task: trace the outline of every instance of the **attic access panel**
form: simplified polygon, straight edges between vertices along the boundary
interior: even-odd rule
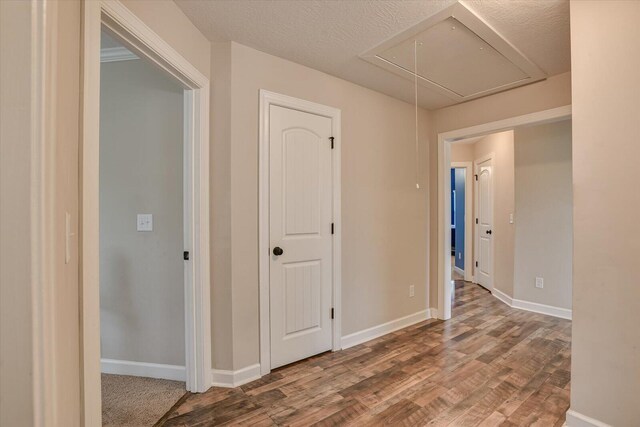
[[[360,56],[364,59],[414,82],[414,40],[417,41],[417,79],[419,84],[434,90],[458,102],[469,100],[544,79],[547,75],[473,12],[461,3],[457,3],[376,47]]]

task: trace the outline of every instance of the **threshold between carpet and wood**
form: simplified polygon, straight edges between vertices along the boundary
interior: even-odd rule
[[[186,394],[185,382],[123,375],[102,374],[102,420],[103,426],[116,427],[130,427],[153,426]]]

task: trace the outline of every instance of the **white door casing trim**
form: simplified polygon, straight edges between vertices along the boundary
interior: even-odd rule
[[[450,217],[450,179],[446,179],[446,171],[450,170],[451,160],[451,142],[467,138],[508,130],[521,125],[548,123],[565,119],[571,116],[571,105],[559,107],[478,125],[440,133],[438,135],[438,265],[438,293],[437,310],[439,318],[445,320],[451,318],[451,288],[447,285],[451,279],[451,259],[450,254],[451,250],[450,233],[446,232],[446,219]]]
[[[268,374],[271,369],[270,326],[270,283],[269,192],[269,132],[270,118],[269,113],[271,105],[279,106],[330,118],[332,122],[332,134],[334,138],[334,148],[332,152],[332,205],[334,229],[332,255],[333,268],[332,287],[332,297],[334,312],[332,336],[332,350],[336,351],[341,349],[341,164],[341,111],[335,108],[260,89],[259,142],[259,313],[260,335],[260,370],[262,375]]]
[[[473,171],[474,175],[479,175],[479,165],[485,161],[492,160],[491,169],[491,201],[492,205],[491,212],[491,223],[494,227],[495,215],[495,166],[494,161],[496,153],[492,152],[473,160]],[[493,292],[494,286],[495,258],[495,242],[492,235],[491,242],[491,246],[490,250],[491,254],[491,269],[490,282],[488,290]],[[479,218],[479,214],[478,210],[479,204],[479,194],[478,181],[474,181],[473,191],[474,195],[474,218]],[[479,233],[479,227],[475,227],[473,235],[474,257],[474,262],[479,253],[479,242],[480,238]],[[479,279],[474,268],[474,278],[478,280]]]
[[[55,267],[55,202],[55,152],[57,143],[55,115],[56,105],[56,86],[55,58],[57,51],[57,3],[52,1],[29,1],[30,12],[29,21],[24,24],[29,26],[30,36],[29,45],[24,54],[30,56],[30,70],[28,70],[30,81],[28,108],[25,113],[29,118],[22,131],[28,138],[30,155],[28,160],[30,197],[29,232],[30,280],[23,285],[30,288],[30,305],[31,328],[26,332],[31,338],[33,356],[31,361],[32,377],[31,387],[33,399],[31,407],[33,426],[51,426],[55,421],[56,402],[54,361],[51,356],[55,349],[54,311]]]
[[[211,386],[210,277],[209,232],[209,80],[156,33],[118,0],[84,1],[82,107],[80,204],[81,210],[81,325],[83,424],[88,425],[99,425],[101,416],[100,399],[99,251],[99,157],[100,33],[103,25],[139,57],[148,59],[179,81],[185,90],[184,130],[185,134],[184,149],[185,172],[184,179],[185,238],[184,247],[191,252],[191,259],[185,267],[185,311],[186,385],[188,391],[203,392]]]
[[[473,220],[474,216],[471,213],[473,209],[473,197],[475,193],[473,186],[473,176],[474,172],[473,163],[469,161],[463,162],[451,162],[451,168],[463,168],[466,170],[465,175],[465,249],[464,254],[465,258],[464,271],[464,279],[467,281],[473,281],[473,258],[472,260],[473,254],[472,248],[473,242]]]

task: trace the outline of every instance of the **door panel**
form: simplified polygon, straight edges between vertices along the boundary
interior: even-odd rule
[[[492,259],[493,252],[492,248],[493,242],[493,201],[492,158],[477,165],[478,184],[477,185],[478,192],[477,203],[478,220],[477,229],[477,256],[476,279],[478,283],[488,289],[492,289],[493,260]]]
[[[332,293],[332,238],[331,233],[332,209],[331,142],[331,119],[311,114],[276,106],[270,106],[270,117],[270,317],[271,369],[332,349],[332,324],[331,315]],[[281,248],[284,252],[278,256],[273,253],[275,247]]]
[[[284,289],[285,293],[284,297],[285,313],[285,339],[290,339],[293,334],[315,332],[320,327],[321,303],[320,298],[322,293],[321,284],[322,277],[321,272],[321,260],[313,260],[313,261],[298,263],[291,263],[283,266],[284,270]]]

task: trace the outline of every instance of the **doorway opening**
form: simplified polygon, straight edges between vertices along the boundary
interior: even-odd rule
[[[452,267],[451,276],[453,280],[464,280],[471,281],[473,273],[472,270],[472,232],[473,204],[472,200],[473,194],[472,188],[473,184],[473,163],[466,161],[453,161],[451,164],[451,207],[452,211],[451,218],[452,225],[451,240],[452,244],[451,253],[451,265]]]
[[[188,227],[184,220],[183,135],[184,92],[181,86],[168,75],[134,54],[103,30],[101,35],[100,108],[100,315],[103,425],[153,424],[162,417],[186,391],[184,232]]]
[[[452,154],[452,146],[461,147],[468,147],[489,135],[511,135],[512,143],[514,129],[557,122],[571,118],[571,106],[566,106],[490,123],[439,134],[438,148],[439,162],[439,179],[438,192],[439,204],[438,245],[439,249],[438,288],[438,317],[445,320],[451,318],[452,300],[455,294],[456,285],[452,280],[455,263],[458,259],[452,257],[452,233],[448,231],[452,217],[452,187],[451,169],[459,162],[473,163],[473,186],[466,185],[466,189],[473,188],[473,217],[473,221],[465,221],[467,234],[473,236],[473,243],[469,245],[465,244],[465,260],[472,261],[472,266],[465,266],[464,277],[470,283],[477,283],[511,306],[558,316],[570,319],[570,309],[552,306],[545,303],[522,301],[512,295],[507,297],[498,289],[494,288],[495,275],[495,245],[496,235],[495,222],[499,221],[499,227],[506,233],[516,233],[505,228],[502,223],[514,224],[514,208],[504,213],[503,205],[497,213],[494,197],[503,197],[505,192],[500,186],[505,180],[495,178],[502,166],[495,163],[496,156],[500,154],[489,150],[467,158]],[[514,282],[514,273],[503,282]],[[570,277],[567,284],[570,295],[571,282]],[[467,248],[472,249],[473,254],[469,255]],[[572,227],[569,223],[568,229],[571,233]],[[510,197],[513,199],[513,188]],[[502,230],[498,235],[503,236]]]
[[[104,368],[141,376],[183,381],[186,391],[202,392],[211,387],[211,353],[209,259],[209,155],[208,151],[209,83],[207,78],[119,2],[88,2],[84,8],[83,119],[81,153],[81,276],[82,284],[81,329],[83,424],[98,425],[101,419],[101,375]],[[181,105],[174,104],[174,132],[158,131],[165,123],[154,122],[153,105],[140,105],[128,114],[119,106],[104,111],[121,119],[122,128],[114,127],[111,139],[101,124],[100,101],[109,102],[109,95],[101,100],[101,84],[107,82],[109,72],[101,78],[101,47],[103,30],[116,45],[111,52],[105,52],[104,59],[118,57],[151,67],[172,89],[150,91],[162,99],[171,98]],[[136,279],[136,269],[149,261],[158,261],[166,256],[165,265],[145,268],[157,274],[151,280],[158,286],[166,278],[175,287],[154,292],[175,296],[170,304],[153,302],[148,289],[139,293],[148,296],[141,305],[130,304],[138,295],[134,289],[141,281]],[[144,337],[136,341],[117,328],[114,312],[127,312],[124,327],[144,329],[160,319],[171,318],[164,331],[147,329]],[[133,261],[126,259],[124,250],[117,245],[127,238],[138,240],[158,240],[156,247],[138,250]],[[145,125],[155,132],[147,146],[141,143],[142,137],[131,140],[135,127]],[[129,190],[142,182],[149,185],[127,199],[101,184],[116,183],[116,190]],[[108,293],[117,290],[120,296],[103,298],[108,305],[101,313],[101,279],[111,283]],[[164,359],[141,360],[146,346],[163,355]],[[118,221],[109,218],[108,208],[123,211]],[[102,313],[106,336],[102,336],[105,353],[102,358],[100,318]],[[146,197],[170,198],[165,204],[146,202]],[[167,241],[174,241],[170,247],[159,243],[163,234]],[[125,198],[128,206],[115,209]],[[173,190],[158,195],[157,188]],[[159,161],[159,154],[173,154]],[[153,172],[143,172],[148,167],[158,168]],[[169,135],[171,144],[160,141]],[[119,161],[111,161],[110,156],[119,156]],[[153,80],[146,76],[142,81],[149,83]],[[122,75],[133,76],[134,72],[128,71]],[[105,217],[105,223],[100,221],[101,212]],[[100,231],[110,229],[108,236]],[[113,69],[125,67],[111,64]],[[126,363],[111,363],[126,359]],[[130,144],[119,145],[128,139]],[[138,352],[128,356],[127,351]]]

